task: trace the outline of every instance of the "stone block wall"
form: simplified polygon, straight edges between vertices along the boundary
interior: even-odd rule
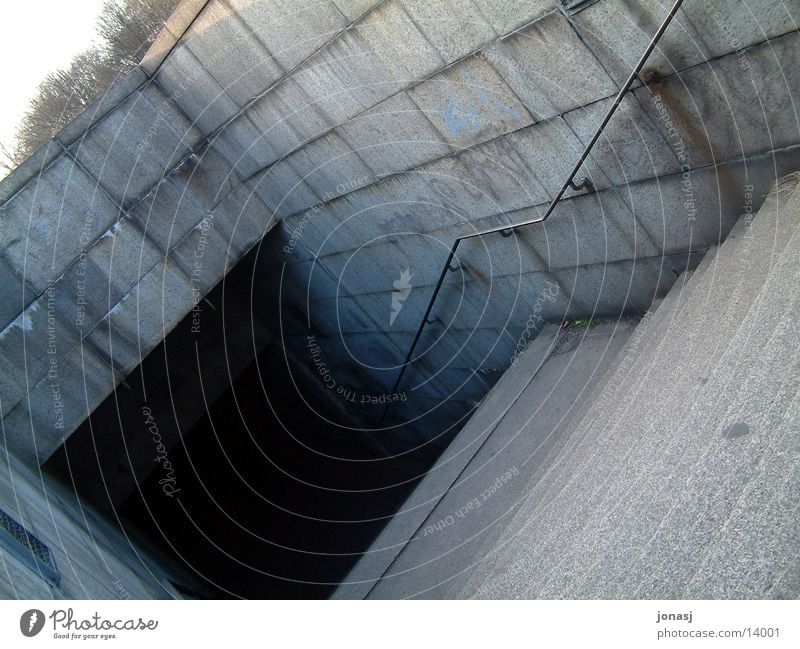
[[[75,292],[67,269],[87,257],[98,280],[85,331],[54,319],[66,374],[86,366],[104,368],[88,385],[62,389],[70,425],[114,386],[248,247],[276,221],[259,260],[260,282],[274,291],[282,277],[282,313],[272,313],[271,327],[304,370],[317,371],[308,349],[309,321],[326,364],[338,383],[371,398],[391,389],[454,236],[541,215],[671,4],[661,0],[601,0],[567,18],[548,0],[530,2],[382,0],[378,1],[188,0],[180,6],[142,65],[93,109],[70,132],[65,141],[56,139],[27,165],[4,185],[1,275],[10,281],[0,312],[7,321],[2,337],[2,411],[17,430],[43,427],[54,418],[52,384],[46,380],[47,355],[20,363],[47,339],[47,288],[57,285],[56,296]],[[597,191],[570,191],[546,226],[533,226],[507,238],[495,235],[465,244],[422,340],[421,355],[401,387],[410,398],[393,411],[392,425],[433,411],[399,433],[380,433],[390,451],[426,441],[466,413],[544,321],[642,312],[729,230],[751,194],[757,204],[771,180],[799,166],[800,131],[793,102],[799,87],[797,4],[747,0],[687,0],[583,169]],[[120,276],[111,275],[109,247],[126,236]],[[209,251],[203,278],[195,278],[191,258],[200,243]],[[27,446],[26,454],[43,458],[59,439],[55,432],[41,435],[44,451]],[[85,222],[89,246],[63,233],[80,230]],[[383,408],[364,410],[365,421],[374,421]]]
[[[271,236],[290,242],[285,251],[261,262],[273,267],[271,283],[284,277],[285,301],[309,316],[328,365],[340,383],[373,397],[390,391],[453,239],[459,235],[537,217],[547,207],[670,6],[668,1],[601,0],[567,18],[550,2],[314,2],[315,21],[307,21],[308,4],[266,1],[222,3],[206,12],[216,31],[196,32],[160,77],[164,87],[173,87],[186,71],[190,52],[208,74],[198,106],[183,109],[199,122],[208,119],[213,145],[283,222]],[[535,334],[543,322],[568,318],[641,313],[711,246],[723,239],[753,193],[758,204],[774,178],[797,167],[800,131],[792,102],[798,91],[798,8],[790,3],[687,0],[581,172],[591,179],[597,192],[571,191],[546,226],[521,229],[514,238],[493,237],[472,241],[460,249],[460,271],[451,275],[421,345],[423,355],[401,388],[416,397],[394,421],[404,421],[432,407],[450,414],[417,420],[418,439],[423,441],[468,410],[508,364],[519,341]],[[221,32],[246,45],[253,68],[216,69]],[[287,344],[296,359],[314,369],[307,347],[307,324],[287,332]],[[263,91],[243,97],[238,78],[250,78],[271,59]],[[394,307],[395,283],[411,275],[399,312]],[[395,449],[409,445],[405,436]]]
[[[134,69],[2,183],[0,266],[5,279],[0,296],[0,410],[8,443],[25,459],[43,462],[238,261],[275,223],[270,209],[237,178],[224,158],[206,143],[201,132],[143,68]]]

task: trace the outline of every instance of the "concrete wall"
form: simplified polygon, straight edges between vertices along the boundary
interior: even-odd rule
[[[230,166],[205,140],[171,97],[141,68],[137,67],[2,183],[0,266],[3,281],[0,305],[0,411],[8,439],[23,458],[44,461],[86,417],[263,235],[274,223],[270,210],[232,174]]]
[[[8,275],[1,311],[7,321],[0,343],[2,414],[27,456],[42,459],[189,309],[276,217],[282,224],[270,233],[259,261],[259,282],[273,291],[283,275],[282,312],[272,314],[273,329],[305,371],[328,370],[328,381],[371,402],[390,390],[454,235],[529,218],[546,206],[669,6],[663,1],[602,0],[566,19],[549,0],[520,2],[384,0],[380,1],[186,0],[140,67],[110,94],[116,107],[98,122],[90,109],[27,166],[43,173],[14,175],[4,186],[1,274]],[[430,441],[477,402],[523,342],[547,320],[642,311],[732,226],[752,184],[756,203],[773,178],[800,165],[798,120],[793,101],[799,87],[797,3],[688,0],[643,74],[648,81],[629,95],[584,170],[598,192],[572,192],[546,226],[475,241],[460,250],[460,270],[450,276],[420,350],[428,353],[407,375],[401,408],[393,408],[394,423],[431,413],[399,431],[376,433],[390,451]],[[46,377],[49,288],[68,305],[57,310],[58,370],[65,426],[54,430],[53,382]],[[77,332],[67,307],[77,304],[79,261],[88,259],[95,274],[87,324]],[[202,240],[208,250],[201,280],[193,282],[192,253]],[[369,422],[383,410],[379,405],[358,409]],[[211,230],[200,223],[210,213],[215,216]]]
[[[21,554],[9,551],[3,546],[0,552],[0,599],[166,599],[180,596],[174,586],[196,588],[192,579],[182,575],[178,576],[141,547],[136,540],[121,532],[60,484],[0,448],[0,456],[4,469],[0,474],[0,510],[48,547],[60,579],[57,585],[48,582],[41,573],[25,564]]]
[[[284,277],[286,310],[308,313],[321,354],[309,347],[307,322],[284,328],[289,349],[310,368],[331,370],[319,387],[335,385],[369,400],[390,391],[454,236],[539,215],[560,185],[671,3],[603,0],[566,19],[550,2],[294,2],[212,2],[201,15],[203,25],[168,58],[158,77],[164,88],[175,88],[202,64],[203,72],[183,106],[238,174],[282,219],[281,232],[272,232],[278,254],[262,261],[273,268],[270,284]],[[421,349],[430,349],[400,387],[413,398],[395,410],[398,423],[434,409],[410,434],[425,443],[474,404],[509,363],[517,346],[548,320],[641,312],[670,286],[676,274],[696,264],[705,249],[723,239],[753,192],[757,204],[773,178],[800,165],[798,120],[793,101],[799,88],[797,3],[688,0],[641,75],[648,80],[627,97],[582,173],[590,177],[598,193],[571,192],[546,227],[531,227],[508,239],[497,236],[472,242],[460,250],[461,271],[451,275]],[[393,296],[407,269],[411,277],[398,313],[393,320]],[[227,50],[244,65],[225,65]],[[409,446],[407,429],[394,451]],[[368,419],[383,412],[380,406],[362,414]],[[393,433],[381,437],[391,447]]]

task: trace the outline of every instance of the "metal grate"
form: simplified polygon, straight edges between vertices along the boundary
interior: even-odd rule
[[[6,513],[0,509],[0,546],[52,585],[57,586],[60,581],[60,575],[54,561],[52,553],[46,545],[35,536],[29,532]]]

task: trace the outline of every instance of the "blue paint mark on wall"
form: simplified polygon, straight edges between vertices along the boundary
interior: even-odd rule
[[[443,119],[451,137],[455,136],[465,128],[475,132],[484,126],[481,116],[489,108],[493,112],[504,113],[521,122],[523,118],[518,111],[500,99],[489,95],[475,80],[467,70],[461,69],[461,76],[465,86],[469,91],[469,100],[465,102],[464,98],[465,94],[449,95],[447,107],[443,113]]]

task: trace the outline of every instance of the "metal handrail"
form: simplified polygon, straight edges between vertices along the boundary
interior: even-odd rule
[[[458,237],[454,240],[433,292],[391,392],[397,392],[406,370],[409,365],[426,325],[431,324],[430,315],[448,272],[458,269],[451,266],[461,241],[498,233],[508,237],[518,228],[545,222],[553,212],[568,188],[577,188],[587,185],[591,186],[591,182],[585,178],[576,185],[574,178],[587,158],[633,83],[682,4],[684,0],[676,0],[623,85],[598,128],[542,217],[523,221],[512,225],[500,226]],[[387,402],[380,420],[381,425],[385,419],[389,406]]]

